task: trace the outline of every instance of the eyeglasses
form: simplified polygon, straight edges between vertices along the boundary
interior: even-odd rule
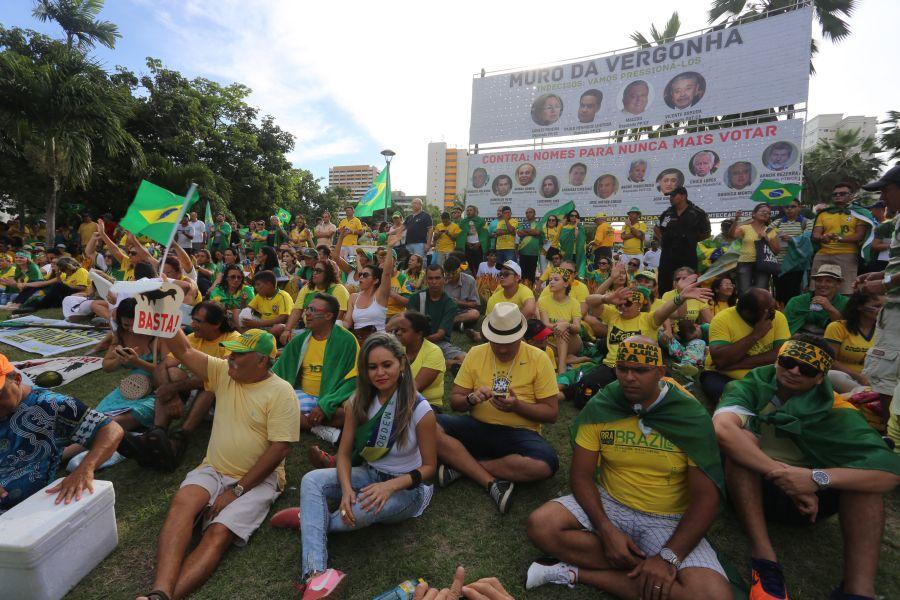
[[[849,192],[832,192],[831,197],[835,198],[842,197],[846,197],[851,195],[851,193]]]
[[[817,369],[807,364],[801,362],[789,356],[782,356],[777,359],[778,365],[787,370],[793,370],[794,368],[798,368],[801,375],[811,378],[820,374],[821,372]]]
[[[501,270],[499,275],[501,276],[499,277],[505,277],[514,275],[514,272],[510,271],[505,271]]]
[[[362,272],[357,275],[358,280],[359,279],[363,279],[372,277],[372,274],[367,272]]]

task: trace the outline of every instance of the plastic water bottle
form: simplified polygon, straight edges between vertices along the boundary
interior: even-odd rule
[[[413,597],[415,589],[419,582],[425,581],[420,578],[417,582],[411,579],[402,582],[396,587],[373,598],[373,600],[411,600]]]
[[[0,292],[0,305],[4,306],[9,303],[9,294],[5,292]]]

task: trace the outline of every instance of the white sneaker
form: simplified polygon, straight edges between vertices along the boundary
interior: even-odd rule
[[[528,568],[525,587],[530,590],[545,584],[550,583],[561,585],[565,585],[572,588],[577,580],[578,574],[578,567],[562,562],[547,565],[539,562],[533,562]]]
[[[71,458],[66,466],[66,470],[71,473],[78,467],[87,455],[89,451],[84,451],[76,455]],[[97,470],[105,469],[125,460],[125,457],[115,451]]]
[[[311,427],[310,431],[319,438],[333,444],[337,444],[341,433],[340,429],[334,427],[318,425]]]

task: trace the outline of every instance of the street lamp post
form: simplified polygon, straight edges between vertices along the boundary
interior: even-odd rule
[[[396,153],[390,149],[386,149],[381,152],[381,155],[385,158],[387,174],[386,175],[386,185],[390,195],[385,199],[384,212],[384,221],[389,223],[390,221],[388,217],[388,201],[392,202],[392,195],[390,177],[390,164],[392,159]]]

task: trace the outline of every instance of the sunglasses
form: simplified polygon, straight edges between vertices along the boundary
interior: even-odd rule
[[[372,277],[372,274],[367,272],[361,272],[363,273],[359,273],[357,277],[359,279],[363,279]]]
[[[820,374],[821,372],[817,369],[807,364],[801,362],[791,357],[786,356],[782,356],[777,359],[778,365],[787,370],[793,370],[794,368],[798,368],[801,375],[811,378]]]
[[[500,277],[505,277],[514,275],[514,272],[510,271],[500,271]]]
[[[627,300],[621,305],[625,308],[629,308],[635,304],[635,302],[631,300]]]

